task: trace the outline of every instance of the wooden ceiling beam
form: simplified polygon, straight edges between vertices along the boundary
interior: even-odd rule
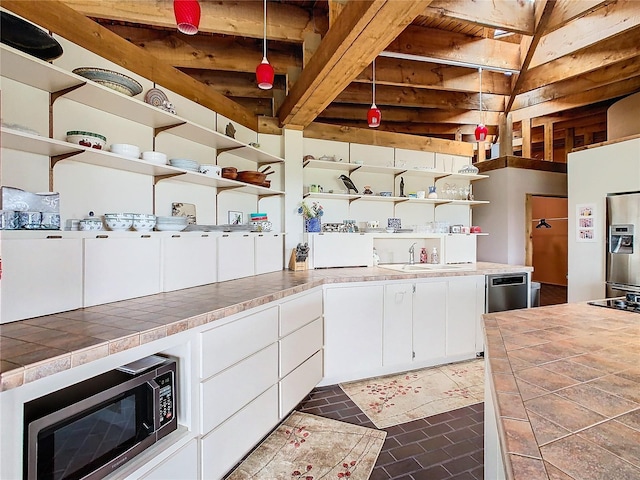
[[[385,50],[391,52],[410,54],[448,61],[460,62],[479,66],[515,70],[519,70],[521,64],[519,50],[519,45],[487,38],[481,38],[463,34],[430,28],[411,25],[403,31],[397,37]]]
[[[517,121],[528,118],[532,118],[574,108],[621,97],[640,91],[640,77],[633,77],[633,78],[601,87],[589,90],[585,92],[580,92],[551,101],[513,111],[512,114],[513,121]]]
[[[478,94],[474,93],[443,91],[414,88],[405,88],[383,85],[376,85],[376,102],[377,106],[386,105],[409,107],[449,109],[453,110],[457,109],[480,110]],[[333,103],[353,103],[366,105],[371,103],[372,95],[371,85],[354,83],[345,88],[335,99]],[[483,96],[483,111],[503,111],[505,104],[505,96],[488,94]]]
[[[172,31],[148,29],[119,25],[104,25],[110,30],[134,44],[163,62],[174,67],[211,70],[221,70],[231,72],[255,72],[255,68],[262,59],[261,42],[240,39],[236,37],[188,36]],[[294,45],[284,46],[280,44],[277,48],[271,48],[269,52],[269,61],[278,75],[285,75],[291,67],[301,68],[300,47]]]
[[[317,116],[377,55],[383,49],[429,4],[432,0],[408,0],[400,2],[388,0],[362,0],[348,3],[322,41],[317,51],[303,70],[280,109],[279,116],[281,124],[305,126],[312,122]]]
[[[578,1],[572,0],[558,0],[549,20],[546,33],[556,30],[571,22],[576,20],[602,7],[618,0],[582,0]]]
[[[255,73],[245,73],[208,70],[194,69],[180,69],[190,76],[228,97],[240,97],[262,99],[272,99],[276,93],[284,95],[286,88],[286,78],[281,75],[276,75],[272,89],[268,90],[257,88],[256,84]]]
[[[179,94],[253,130],[257,130],[257,119],[252,113],[240,105],[162,61],[64,4],[56,0],[41,2],[14,0],[2,0],[2,7],[19,15],[116,64]]]
[[[499,8],[490,8],[485,1],[471,2],[467,0],[436,0],[425,10],[424,15],[435,18],[455,19],[482,25],[490,28],[530,35],[534,28],[533,2],[499,2]]]
[[[637,0],[620,0],[602,7],[581,18],[580,22],[571,22],[559,29],[545,35],[540,41],[531,61],[531,68],[533,68],[589,47],[596,44],[604,39],[620,35],[629,30],[640,25],[640,11]]]
[[[636,57],[640,54],[640,27],[635,27],[624,34],[608,38],[597,44],[580,51],[553,61],[535,68],[528,70],[527,77],[516,93],[520,94],[547,85],[572,78]]]
[[[403,133],[419,135],[449,136],[453,139],[456,134],[473,136],[477,125],[438,124],[413,122],[395,122],[386,120],[381,124],[379,129],[390,132]],[[362,128],[366,128],[366,125],[361,121],[339,119],[333,120],[329,118],[323,118],[321,122],[334,124],[341,121],[340,125]],[[489,135],[498,135],[498,126],[492,126],[488,128]]]
[[[303,137],[308,138],[314,138],[338,141],[360,143],[372,145],[386,146],[432,152],[436,152],[469,156],[473,156],[473,144],[451,140],[446,140],[429,137],[421,137],[391,132],[377,131],[373,129],[337,126],[313,122],[304,129]]]
[[[465,92],[479,92],[480,84],[477,70],[464,67],[451,66],[427,62],[419,62],[379,56],[376,60],[376,85],[388,85],[419,88],[426,88],[436,90],[449,90]],[[491,94],[509,95],[511,91],[510,78],[502,73],[489,71],[483,72],[482,87],[484,92]],[[354,81],[359,82],[372,82],[372,66],[367,66]]]
[[[109,1],[99,0],[63,0],[63,3],[86,16],[176,29],[172,0],[160,0],[150,1],[128,0]],[[201,13],[199,32],[263,39],[263,5],[261,1],[214,2],[200,1]],[[274,40],[302,43],[306,33],[323,32],[327,30],[327,20],[323,18],[313,18],[306,9],[290,3],[268,2],[267,13],[267,39]]]

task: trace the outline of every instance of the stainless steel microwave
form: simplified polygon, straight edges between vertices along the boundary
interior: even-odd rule
[[[24,409],[24,480],[54,480],[101,479],[177,428],[177,397],[176,360],[154,355],[73,385],[26,403]]]

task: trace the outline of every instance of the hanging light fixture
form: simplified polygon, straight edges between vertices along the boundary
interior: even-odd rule
[[[376,106],[375,101],[375,58],[372,63],[373,73],[372,80],[373,78],[372,87],[372,104],[370,108],[367,113],[367,119],[369,127],[374,128],[379,127],[381,120],[381,113],[380,109]]]
[[[269,63],[266,56],[266,41],[267,43],[266,31],[267,19],[266,21],[267,0],[264,0],[264,19],[263,54],[263,58],[261,63],[256,67],[256,76],[258,87],[264,90],[268,90],[272,88],[275,74],[273,67]]]
[[[201,15],[201,11],[199,3],[197,0],[174,0],[173,5],[178,30],[182,33],[189,35],[197,34]]]
[[[475,137],[476,141],[483,141],[487,138],[488,131],[487,127],[483,124],[482,105],[482,66],[479,69],[479,74],[480,86],[479,93],[480,115],[480,122],[477,126],[475,130]]]

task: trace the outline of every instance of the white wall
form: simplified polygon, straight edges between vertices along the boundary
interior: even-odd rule
[[[640,115],[637,114],[640,109],[640,92],[622,99],[612,105],[607,111],[607,138],[609,141],[637,134],[640,134]]]
[[[568,301],[572,302],[596,299],[605,297],[606,225],[606,194],[640,190],[640,139],[626,141],[570,153],[568,157],[568,201],[568,235],[569,239],[568,248]],[[595,204],[594,218],[595,224],[595,242],[576,242],[576,209],[578,204]]]
[[[482,227],[482,232],[490,235],[478,237],[478,260],[524,266],[526,258],[525,252],[526,244],[526,215],[525,204],[527,194],[544,195],[567,195],[567,174],[509,167],[486,172],[489,178],[474,183],[474,195],[476,199],[489,200],[490,204],[473,207],[473,224]]]

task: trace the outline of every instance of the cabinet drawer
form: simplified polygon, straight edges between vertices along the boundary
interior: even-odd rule
[[[254,259],[255,253],[255,245],[253,236],[249,234],[225,234],[218,238],[218,281],[224,281],[254,275],[255,271]]]
[[[280,411],[280,417],[282,418],[296,406],[321,380],[323,376],[323,351],[321,350],[310,358],[284,378],[280,383],[281,402]]]
[[[322,291],[319,290],[282,303],[280,307],[280,336],[284,336],[311,321],[321,316],[323,311],[323,306]]]
[[[371,235],[351,233],[329,233],[325,234],[313,234],[311,254],[313,259],[313,268],[357,266],[371,266],[373,262],[373,240]]]
[[[206,378],[232,365],[278,340],[278,309],[276,305],[265,310],[260,311],[219,327],[201,333],[202,353],[201,377]]]
[[[2,281],[2,308],[0,318],[0,323],[4,323],[78,308],[82,306],[82,239],[43,238],[41,239],[2,239],[3,276]]]
[[[84,306],[91,306],[131,298],[160,293],[160,238],[139,238],[102,238],[84,239],[85,262],[84,267],[85,279]]]
[[[167,292],[216,282],[217,278],[216,251],[217,246],[216,238],[205,234],[201,236],[183,236],[177,234],[162,240],[163,278],[163,291]]]
[[[255,275],[271,272],[283,270],[283,238],[281,234],[266,233],[255,236]]]
[[[317,351],[322,348],[323,342],[323,336],[322,319],[319,318],[311,323],[288,335],[280,340],[280,378],[286,375]]]
[[[223,422],[278,381],[278,348],[276,343],[270,346],[222,372],[201,384],[202,426],[201,431],[204,435]]]
[[[198,479],[198,444],[197,439],[193,439],[185,446],[168,458],[162,460],[158,467],[142,477],[145,480],[194,479]]]
[[[212,432],[202,440],[202,479],[220,479],[274,427],[279,422],[278,411],[278,389],[276,384]]]

